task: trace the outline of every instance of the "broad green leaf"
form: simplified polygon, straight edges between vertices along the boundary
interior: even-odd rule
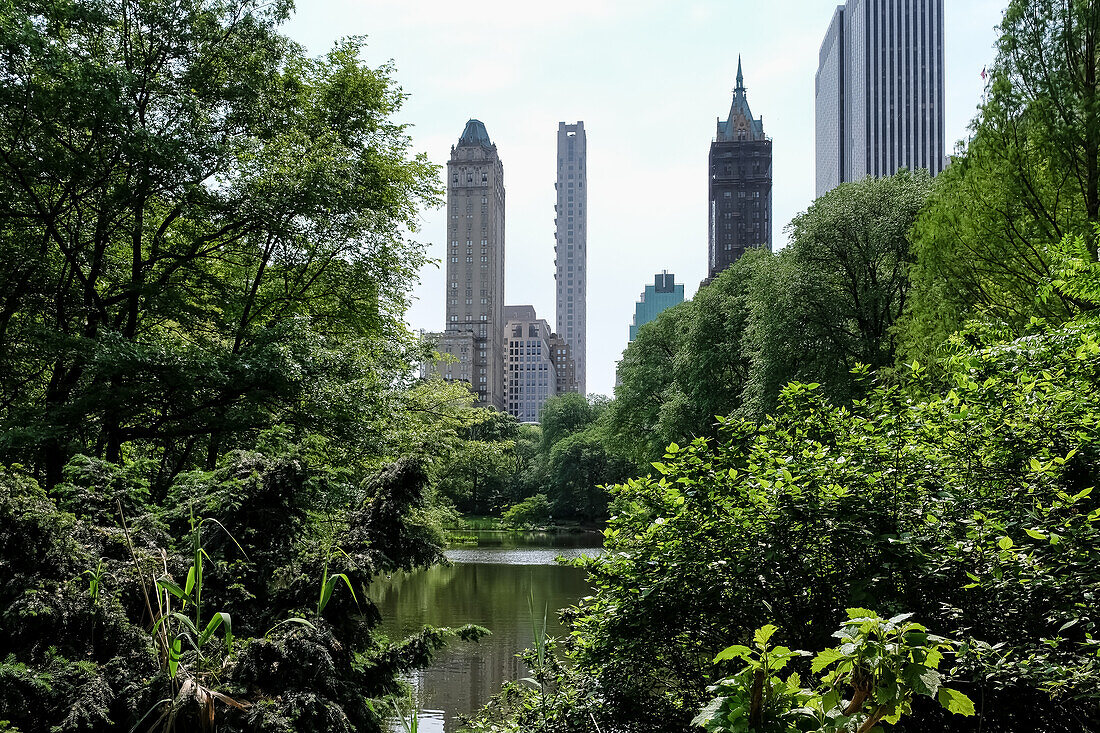
[[[713,662],[716,663],[736,658],[746,659],[753,653],[749,647],[742,645],[732,645],[721,652],[714,658]]]
[[[845,610],[850,620],[869,618],[870,619],[877,618],[877,614],[870,610],[862,608],[849,608]]]
[[[811,671],[815,674],[819,673],[830,665],[844,657],[844,656],[837,648],[828,648],[817,654],[813,660],[811,667]]]
[[[913,690],[917,694],[929,697],[935,697],[942,683],[942,675],[936,670],[921,664],[908,664],[903,671],[903,677]]]
[[[1011,549],[1015,545],[1011,538],[1006,536],[1001,538],[998,542],[998,547],[1003,550],[1007,550]]]
[[[764,647],[777,630],[776,626],[769,624],[757,630],[754,634],[754,642],[761,647]]]
[[[1028,535],[1034,539],[1041,540],[1045,540],[1049,539],[1047,535],[1039,531],[1031,529],[1026,529],[1025,531]]]
[[[946,687],[941,687],[938,692],[937,699],[941,705],[951,713],[966,716],[973,716],[975,713],[975,707],[973,702],[969,697],[962,693]]]

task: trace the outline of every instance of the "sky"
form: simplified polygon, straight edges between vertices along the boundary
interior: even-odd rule
[[[750,106],[773,141],[773,196],[774,250],[786,244],[786,223],[812,203],[814,190],[814,83],[819,47],[837,3],[824,0],[489,0],[298,0],[298,10],[283,30],[314,55],[324,54],[339,37],[367,36],[364,61],[374,67],[392,61],[395,80],[409,96],[397,119],[408,124],[414,150],[443,166],[469,118],[482,120],[503,161],[506,193],[506,304],[533,304],[539,316],[554,326],[554,187],[557,123],[584,120],[588,146],[588,392],[612,395],[615,366],[625,348],[636,301],[656,273],[668,270],[691,298],[707,271],[707,157],[717,118],[728,114],[740,54]],[[982,69],[993,62],[996,28],[1007,0],[945,0],[946,127],[948,148],[965,137],[983,90]],[[414,330],[443,330],[445,270],[435,263],[422,269],[407,320]],[[445,252],[445,210],[423,211],[420,230],[413,235],[439,264]]]

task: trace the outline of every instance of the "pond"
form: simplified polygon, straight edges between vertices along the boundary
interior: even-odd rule
[[[532,604],[540,624],[545,608],[548,634],[562,636],[556,610],[573,604],[590,592],[582,570],[556,563],[556,557],[572,558],[599,553],[602,536],[598,533],[559,534],[542,532],[513,533],[478,531],[464,533],[476,537],[478,542],[447,550],[451,565],[434,567],[412,573],[398,573],[375,582],[369,592],[383,615],[382,631],[395,640],[412,634],[424,625],[457,627],[470,622],[488,628],[493,634],[475,645],[456,641],[438,655],[432,666],[408,677],[420,707],[419,724],[420,733],[452,733],[459,728],[459,716],[469,716],[478,711],[505,681],[520,679],[529,673],[516,655],[533,644]]]

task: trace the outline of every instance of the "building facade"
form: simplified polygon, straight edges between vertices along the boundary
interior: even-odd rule
[[[556,379],[556,395],[571,393],[576,393],[580,391],[577,383],[575,363],[572,357],[569,345],[560,335],[555,333],[552,337],[550,343],[551,351],[555,365]]]
[[[684,284],[676,284],[674,275],[664,272],[654,276],[654,285],[646,285],[636,305],[634,320],[629,329],[629,339],[632,343],[636,338],[639,328],[653,320],[663,311],[684,301]]]
[[[819,53],[819,66],[815,81],[815,137],[816,193],[819,197],[843,182],[892,175],[900,168],[927,169],[935,176],[947,163],[944,127],[944,49],[943,0],[847,0],[834,14]]]
[[[446,317],[445,332],[437,342],[437,351],[470,357],[464,371],[480,405],[505,410],[504,363],[505,191],[503,181],[503,166],[482,122],[470,119],[452,152],[447,168],[447,192]]]
[[[506,411],[521,422],[538,422],[542,405],[557,392],[557,378],[552,331],[546,321],[537,317],[535,309],[529,305],[505,307],[506,361]]]
[[[772,241],[772,141],[764,135],[762,118],[753,118],[747,99],[740,59],[739,58],[735,91],[728,118],[717,122],[717,134],[710,146],[709,173],[708,281],[727,268],[749,249],[762,247],[770,250]]]
[[[576,391],[586,394],[586,311],[587,211],[586,160],[586,136],[583,122],[579,121],[575,124],[559,123],[557,139],[557,170],[555,215],[556,237],[555,243],[556,287],[556,331],[568,344],[575,366]]]

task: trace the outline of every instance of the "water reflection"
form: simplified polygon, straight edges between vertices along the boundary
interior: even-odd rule
[[[562,635],[555,611],[573,604],[590,591],[582,570],[554,562],[557,556],[573,557],[599,552],[600,535],[558,535],[546,533],[508,533],[476,532],[477,542],[447,551],[451,566],[439,566],[409,574],[400,573],[373,583],[370,593],[383,615],[383,631],[395,639],[412,634],[426,624],[437,626],[459,626],[469,622],[489,628],[493,634],[475,645],[456,642],[440,654],[433,666],[409,678],[421,707],[420,730],[429,733],[450,733],[458,729],[458,717],[472,715],[508,680],[518,679],[529,674],[515,654],[532,645],[534,637],[530,607],[532,602],[540,623],[544,607],[547,613],[547,631],[552,635]]]

